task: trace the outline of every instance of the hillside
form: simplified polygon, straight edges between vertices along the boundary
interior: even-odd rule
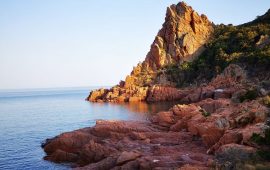
[[[270,60],[270,11],[252,21],[238,26],[228,25],[215,25],[209,21],[205,15],[198,15],[193,9],[182,2],[178,4],[170,6],[167,10],[165,21],[144,61],[136,66],[126,79],[110,89],[98,89],[90,93],[88,100],[94,102],[139,102],[144,101],[151,102],[170,101],[174,100],[179,103],[168,110],[151,115],[147,121],[136,122],[132,121],[97,121],[95,126],[62,134],[45,142],[43,146],[46,153],[45,159],[56,162],[72,162],[84,169],[176,169],[184,170],[189,169],[199,170],[214,169],[220,170],[257,169],[270,169]]]
[[[168,66],[182,63],[186,61],[191,61],[197,58],[205,49],[205,44],[210,37],[213,31],[213,24],[209,21],[205,15],[200,15],[182,1],[176,5],[171,5],[167,9],[165,21],[157,35],[144,61],[136,66],[131,73],[131,74],[126,77],[125,81],[121,81],[118,85],[110,89],[102,89],[92,92],[88,98],[88,100],[93,102],[100,101],[122,102],[133,101],[146,101],[148,97],[148,93],[153,90],[154,85],[163,86],[165,91],[173,91],[175,90],[167,87],[176,87],[175,82],[168,80],[167,76],[163,73],[161,74],[162,70]],[[168,97],[164,96],[162,100],[168,100]],[[174,99],[178,99],[179,97],[175,95]]]
[[[139,63],[127,77],[125,81],[121,81],[118,85],[110,89],[103,89],[91,92],[87,100],[94,102],[109,101],[113,102],[132,101],[156,101],[179,100],[185,95],[175,88],[194,86],[198,86],[203,83],[207,83],[213,78],[220,73],[230,64],[236,64],[247,71],[250,80],[260,82],[268,81],[270,77],[268,73],[270,61],[269,33],[270,29],[269,22],[269,10],[265,15],[258,17],[253,21],[239,26],[227,25],[215,25],[210,22],[204,14],[200,16],[190,7],[183,3],[179,3],[168,8],[163,26],[156,37],[146,58],[143,63]],[[159,96],[155,96],[158,90]],[[167,95],[168,92],[173,95]]]
[[[269,69],[270,63],[270,41],[269,37],[270,33],[270,17],[269,11],[264,15],[259,17],[255,20],[246,24],[237,26],[229,25],[216,25],[214,28],[214,33],[206,45],[206,49],[198,58],[198,59],[191,62],[187,62],[183,64],[173,65],[165,68],[168,77],[171,77],[171,80],[177,83],[180,87],[186,84],[194,83],[195,82],[199,84],[204,81],[208,82],[210,80],[215,76],[219,74],[230,64],[236,64],[240,66],[248,72],[249,79],[253,81],[266,81],[270,79]]]

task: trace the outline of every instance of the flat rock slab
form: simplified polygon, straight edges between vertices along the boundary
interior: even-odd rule
[[[130,169],[153,169],[157,168],[166,169],[179,168],[188,165],[191,167],[197,167],[206,168],[209,161],[212,160],[212,156],[206,154],[207,148],[200,139],[195,139],[191,133],[187,132],[174,132],[166,130],[161,130],[162,128],[149,122],[123,121],[98,121],[94,127],[86,128],[70,132],[64,133],[52,139],[48,139],[43,146],[46,153],[45,159],[55,162],[70,162],[75,164],[78,168],[87,169]]]

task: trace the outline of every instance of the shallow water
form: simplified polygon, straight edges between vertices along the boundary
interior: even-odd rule
[[[44,153],[40,145],[45,139],[53,137],[61,133],[85,127],[94,126],[96,119],[119,120],[145,120],[148,115],[162,110],[166,110],[171,107],[174,103],[167,103],[145,104],[147,103],[125,104],[91,103],[84,100],[89,93],[89,89],[81,88],[76,88],[72,89],[50,89],[28,90],[4,91],[0,91],[0,169],[65,169],[69,169],[67,165],[56,164],[42,160]]]

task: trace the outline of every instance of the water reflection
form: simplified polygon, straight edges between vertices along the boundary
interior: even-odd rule
[[[167,110],[175,103],[167,102],[149,104],[141,102],[142,103],[124,103],[120,104],[106,103],[91,103],[84,100],[85,96],[87,96],[89,91],[67,90],[53,90],[47,91],[29,91],[0,93],[0,170],[5,169],[67,169],[65,166],[57,165],[43,160],[44,152],[40,146],[40,143],[45,139],[53,137],[61,133],[87,127],[94,126],[97,119],[112,120],[145,120],[146,116],[163,110]]]
[[[107,105],[116,106],[120,106],[124,108],[130,112],[137,113],[140,115],[145,116],[153,115],[157,113],[158,112],[162,111],[166,111],[168,110],[175,105],[179,103],[180,102],[157,102],[153,103],[139,102],[132,102],[128,103],[94,103],[93,105],[103,106]]]

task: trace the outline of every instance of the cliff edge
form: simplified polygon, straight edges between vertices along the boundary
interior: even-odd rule
[[[103,101],[107,102],[150,101],[156,101],[173,100],[181,98],[183,95],[175,89],[176,84],[168,79],[166,75],[163,73],[167,66],[179,64],[196,59],[205,49],[205,44],[208,40],[213,32],[213,24],[209,21],[205,15],[200,15],[182,1],[176,5],[171,5],[167,10],[164,24],[158,33],[144,61],[133,68],[131,74],[126,77],[125,81],[121,81],[118,85],[113,87],[110,89],[101,89],[92,91],[87,99],[92,102],[99,102]],[[154,91],[159,91],[159,97],[155,98],[153,95]],[[170,95],[166,94],[170,93]]]
[[[162,169],[197,170],[215,169],[220,170],[229,169],[233,170],[246,169],[270,169],[270,40],[270,11],[248,23],[236,26],[223,24],[217,25],[210,23],[204,15],[200,16],[184,3],[182,2],[168,8],[165,21],[143,63],[138,64],[124,82],[110,89],[101,89],[91,92],[88,100],[95,102],[118,102],[179,100],[178,104],[168,110],[151,115],[147,121],[136,122],[132,121],[97,121],[95,126],[61,134],[54,138],[46,140],[43,147],[47,155],[43,159],[56,162],[72,162],[80,169],[112,169],[116,170],[131,169]]]

